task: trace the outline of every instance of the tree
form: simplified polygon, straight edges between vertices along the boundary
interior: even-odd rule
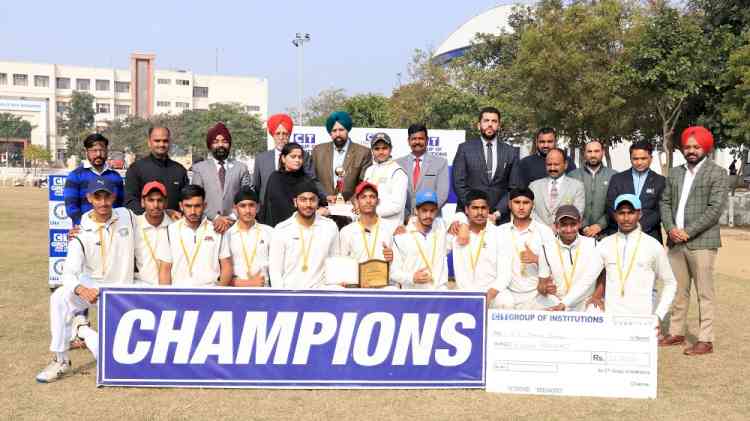
[[[107,122],[107,127],[104,131],[105,136],[107,136],[111,143],[111,148],[131,152],[139,156],[144,156],[149,153],[148,144],[148,129],[153,126],[166,127],[170,129],[172,144],[176,145],[180,145],[182,141],[182,127],[183,119],[181,114],[176,115],[172,114],[158,114],[147,119],[134,115],[129,115],[121,119],[117,119]]]
[[[256,115],[245,112],[241,104],[229,103],[217,103],[209,105],[209,110],[186,110],[180,116],[182,121],[179,125],[182,131],[179,135],[179,145],[202,155],[206,150],[206,136],[208,129],[218,122],[223,122],[232,133],[232,151],[239,155],[254,154],[266,150],[266,132],[261,121]]]
[[[58,122],[58,126],[62,135],[66,138],[66,153],[68,156],[81,153],[83,147],[82,143],[84,138],[93,130],[95,113],[94,106],[94,98],[91,94],[84,92],[74,91],[70,101],[66,109],[62,120]]]
[[[342,108],[351,115],[354,123],[360,127],[389,127],[390,122],[389,117],[388,100],[385,96],[377,94],[360,94],[347,98],[344,102]]]
[[[37,145],[29,144],[24,148],[23,152],[23,156],[24,160],[29,161],[34,171],[34,177],[37,173],[37,168],[43,163],[48,163],[51,159],[51,152],[47,149],[41,146]]]
[[[523,20],[523,31],[519,35],[516,56],[509,68],[510,74],[505,79],[510,86],[511,104],[515,104],[517,118],[531,130],[546,126],[556,127],[560,134],[568,138],[571,147],[581,146],[587,139],[596,138],[608,144],[630,136],[634,131],[634,123],[627,109],[627,101],[623,94],[624,81],[615,66],[623,54],[623,44],[634,13],[627,3],[614,0],[597,1],[575,1],[566,6],[560,1],[543,1],[538,4],[532,16]]]
[[[30,139],[33,127],[29,122],[23,119],[23,117],[8,113],[0,113],[0,137],[6,141],[13,138],[18,139]]]
[[[336,88],[322,90],[316,97],[307,98],[304,102],[304,115],[300,116],[299,110],[293,108],[287,110],[297,125],[324,126],[326,120],[331,113],[338,110],[343,110],[347,97],[344,89]]]
[[[662,141],[662,148],[667,154],[666,171],[671,170],[674,147],[673,136],[690,97],[698,95],[704,85],[711,82],[716,76],[711,73],[711,69],[705,58],[711,55],[708,41],[704,36],[696,16],[681,14],[678,10],[658,1],[652,9],[636,22],[632,30],[634,36],[629,38],[625,46],[626,56],[619,68],[628,84],[631,104],[643,110],[642,130],[656,132]]]

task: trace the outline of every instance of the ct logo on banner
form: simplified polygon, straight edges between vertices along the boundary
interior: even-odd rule
[[[65,204],[64,202],[50,201],[49,204],[49,228],[63,228],[68,229],[72,228],[72,220],[67,216]]]
[[[49,236],[50,250],[49,257],[65,257],[67,253],[68,237],[68,230],[64,229],[49,229]]]
[[[292,291],[261,289],[180,289],[102,288],[99,302],[99,333],[100,343],[97,385],[138,386],[304,388],[483,388],[485,383],[485,298],[483,293],[448,292],[354,291]]]
[[[49,175],[48,178],[49,200],[52,201],[64,201],[64,188],[66,179],[66,175]]]

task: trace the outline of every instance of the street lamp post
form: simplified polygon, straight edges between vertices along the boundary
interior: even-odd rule
[[[298,32],[292,42],[298,51],[298,106],[299,124],[302,124],[303,108],[303,47],[305,42],[309,42],[311,38],[309,33]]]

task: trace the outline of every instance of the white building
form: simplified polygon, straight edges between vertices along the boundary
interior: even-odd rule
[[[155,56],[151,54],[132,54],[130,58],[130,69],[125,69],[4,61],[0,61],[0,112],[8,112],[22,116],[34,126],[30,143],[48,148],[57,159],[63,159],[66,144],[64,137],[58,135],[57,121],[64,111],[74,91],[88,92],[95,97],[96,125],[102,125],[105,121],[131,114],[147,117],[155,114],[178,113],[188,109],[208,109],[211,103],[238,103],[244,106],[246,111],[256,113],[261,119],[266,120],[268,109],[268,80],[264,78],[237,76],[202,75],[182,70],[160,70],[154,68]]]

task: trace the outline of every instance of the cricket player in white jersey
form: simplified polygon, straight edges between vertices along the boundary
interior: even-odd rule
[[[372,165],[368,167],[364,175],[364,180],[376,186],[378,190],[379,201],[376,211],[380,218],[399,226],[404,220],[405,209],[408,192],[408,176],[405,171],[391,156],[392,148],[392,143],[388,134],[380,132],[373,135],[371,142],[371,148],[373,160]]]
[[[447,252],[449,241],[446,224],[438,217],[438,196],[433,190],[421,190],[416,195],[416,209],[414,221],[407,227],[405,233],[394,236],[394,261],[391,271],[391,278],[403,288],[412,289],[446,289],[448,281]]]
[[[542,245],[543,251],[539,264],[547,267],[546,271],[551,272],[551,278],[540,279],[538,286],[538,293],[548,298],[553,305],[559,303],[560,298],[568,294],[572,287],[582,279],[590,262],[594,261],[599,258],[594,238],[578,235],[581,227],[581,215],[578,209],[572,205],[561,205],[555,213],[554,226],[558,236],[549,239]],[[573,304],[568,310],[573,311],[588,311],[592,312],[603,311],[603,301],[600,297],[603,293],[603,285],[598,285],[595,292],[595,285],[591,285],[581,300]]]
[[[607,237],[598,244],[597,249],[599,257],[588,263],[586,275],[572,287],[571,291],[564,297],[561,303],[551,308],[553,310],[564,310],[581,301],[594,283],[602,269],[606,269],[605,312],[615,314],[655,314],[661,322],[664,318],[675,296],[677,283],[668,260],[666,251],[661,243],[642,231],[638,222],[641,216],[641,203],[638,197],[632,194],[621,194],[615,199],[614,206],[618,232]],[[653,291],[657,280],[661,281],[663,285],[658,305],[654,305]]]
[[[160,284],[181,287],[228,286],[232,278],[232,261],[228,243],[224,235],[216,232],[211,221],[203,215],[206,207],[204,188],[196,185],[188,185],[182,189],[180,207],[184,217],[167,228],[169,243],[161,243],[157,252],[157,257],[160,261]]]
[[[269,269],[272,287],[290,289],[307,289],[324,288],[326,284],[325,275],[325,262],[328,257],[335,255],[337,250],[338,228],[333,220],[317,214],[319,201],[315,184],[309,180],[298,184],[295,188],[294,204],[297,210],[291,217],[277,225],[273,231],[270,252],[270,262]]]
[[[135,261],[136,265],[135,280],[137,286],[157,286],[159,282],[159,261],[155,253],[161,244],[168,243],[167,228],[173,221],[165,212],[167,201],[167,189],[160,181],[152,181],[145,184],[141,193],[141,204],[145,213],[136,217],[135,246]]]
[[[488,223],[489,209],[489,200],[487,194],[480,190],[471,190],[467,193],[464,213],[457,213],[456,218],[461,225],[468,224],[468,242],[460,241],[461,235],[451,236],[451,240],[449,245],[453,252],[453,264],[455,273],[456,289],[467,291],[480,291],[486,293],[488,307],[493,308],[501,306],[501,302],[508,302],[512,299],[506,285],[502,285],[502,279],[497,273],[510,271],[510,267],[499,267],[503,261],[498,259],[499,241],[499,234],[498,227],[492,222]],[[502,296],[497,298],[502,291]]]
[[[507,285],[512,301],[500,303],[500,307],[530,310],[540,310],[548,307],[555,302],[550,303],[546,297],[539,295],[537,289],[540,279],[548,278],[550,274],[546,265],[539,265],[539,260],[542,253],[542,245],[554,236],[552,230],[546,225],[531,218],[534,202],[534,193],[528,188],[518,188],[512,190],[509,195],[509,206],[513,220],[498,227],[499,235],[499,252],[498,256],[500,268],[510,268],[510,270],[504,269],[498,272],[499,281],[498,285]]]
[[[272,236],[273,228],[257,222],[256,217],[259,205],[257,193],[252,188],[244,187],[234,196],[234,212],[238,220],[225,234],[228,239],[233,265],[233,277],[230,285],[237,287],[261,287],[269,285],[269,252]]]
[[[52,362],[36,376],[36,380],[41,383],[53,382],[71,371],[71,364],[68,354],[70,339],[82,339],[95,358],[98,358],[98,337],[83,315],[83,311],[97,303],[99,295],[99,288],[105,286],[115,286],[132,285],[133,281],[134,241],[135,215],[127,208],[112,208],[115,198],[115,186],[108,180],[102,177],[96,177],[89,182],[87,188],[87,199],[94,208],[82,216],[79,233],[70,240],[62,277],[63,285],[50,296],[50,326],[51,340],[50,349],[54,354]]]
[[[393,235],[399,224],[378,216],[376,210],[379,203],[379,189],[373,184],[363,180],[355,189],[353,200],[359,210],[359,216],[358,220],[347,225],[339,233],[339,255],[352,257],[360,263],[373,259],[383,260],[387,262],[393,262]]]

